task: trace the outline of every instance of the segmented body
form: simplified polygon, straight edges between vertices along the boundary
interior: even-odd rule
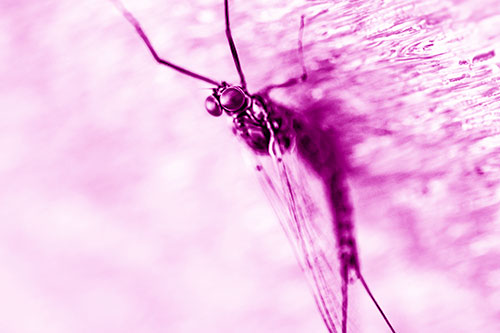
[[[324,321],[330,332],[347,332],[348,283],[359,273],[359,264],[352,220],[352,210],[346,178],[333,148],[326,139],[327,134],[293,116],[293,112],[282,106],[272,102],[267,94],[262,93],[252,96],[252,108],[234,118],[235,123],[234,130],[256,154],[271,156],[281,185],[272,184],[271,176],[265,175],[267,184],[273,187],[275,191],[281,191],[279,200],[288,204],[289,215],[285,217],[284,228],[296,249],[296,253],[302,266],[315,290],[315,299]],[[304,208],[315,203],[308,202],[298,184],[298,175],[294,175],[286,157],[294,154],[298,157],[298,162],[308,165],[323,184],[331,216],[323,219],[319,230],[311,219],[313,215]],[[320,244],[321,233],[326,233],[333,236]],[[340,301],[334,296],[340,294]],[[266,170],[259,166],[261,172]],[[258,116],[253,116],[254,111]]]

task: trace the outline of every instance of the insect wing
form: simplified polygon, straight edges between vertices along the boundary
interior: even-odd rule
[[[292,246],[301,267],[307,278],[319,310],[329,332],[341,332],[342,312],[341,289],[342,283],[339,264],[332,227],[332,216],[325,201],[323,185],[300,162],[293,152],[287,152],[280,159],[268,157],[258,157],[258,162],[259,179],[268,198],[278,216],[281,225]]]

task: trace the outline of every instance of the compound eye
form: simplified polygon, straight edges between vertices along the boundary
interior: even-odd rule
[[[218,117],[222,114],[222,110],[217,100],[214,96],[211,95],[207,97],[205,103],[205,107],[209,114],[210,114],[213,116]]]
[[[221,106],[228,111],[232,112],[240,110],[245,106],[246,101],[246,97],[244,92],[240,88],[236,87],[229,87],[223,91],[220,97]]]

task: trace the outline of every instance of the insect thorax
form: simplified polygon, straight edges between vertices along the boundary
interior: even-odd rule
[[[251,102],[247,109],[236,116],[233,121],[234,125],[234,133],[242,138],[246,143],[255,153],[263,155],[269,154],[271,142],[272,138],[274,143],[279,145],[279,149],[283,152],[287,151],[291,145],[292,137],[290,129],[284,126],[285,123],[274,105],[258,94],[250,97]]]
[[[279,145],[281,151],[283,152],[289,149],[291,142],[291,138],[290,131],[283,125],[286,123],[280,115],[277,109],[269,100],[258,94],[250,95],[243,87],[223,83],[213,90],[213,94],[207,98],[205,105],[208,112],[212,115],[217,117],[225,113],[233,118],[233,132],[244,140],[249,147],[256,153],[262,155],[269,154],[271,142]]]

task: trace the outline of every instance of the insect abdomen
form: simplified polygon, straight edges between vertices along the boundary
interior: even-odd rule
[[[354,225],[352,219],[352,206],[349,199],[349,192],[344,175],[339,172],[334,172],[326,183],[331,207],[334,217],[333,227],[339,251],[339,258],[342,264],[346,264],[351,268],[357,271],[359,264],[356,242],[354,234]]]
[[[304,161],[323,181],[328,198],[327,198],[333,216],[332,227],[338,249],[338,254],[340,262],[348,268],[357,271],[359,266],[352,214],[353,210],[349,196],[349,190],[346,179],[340,153],[332,141],[331,135],[316,126],[295,120],[293,125],[295,133],[295,137],[297,152]]]

